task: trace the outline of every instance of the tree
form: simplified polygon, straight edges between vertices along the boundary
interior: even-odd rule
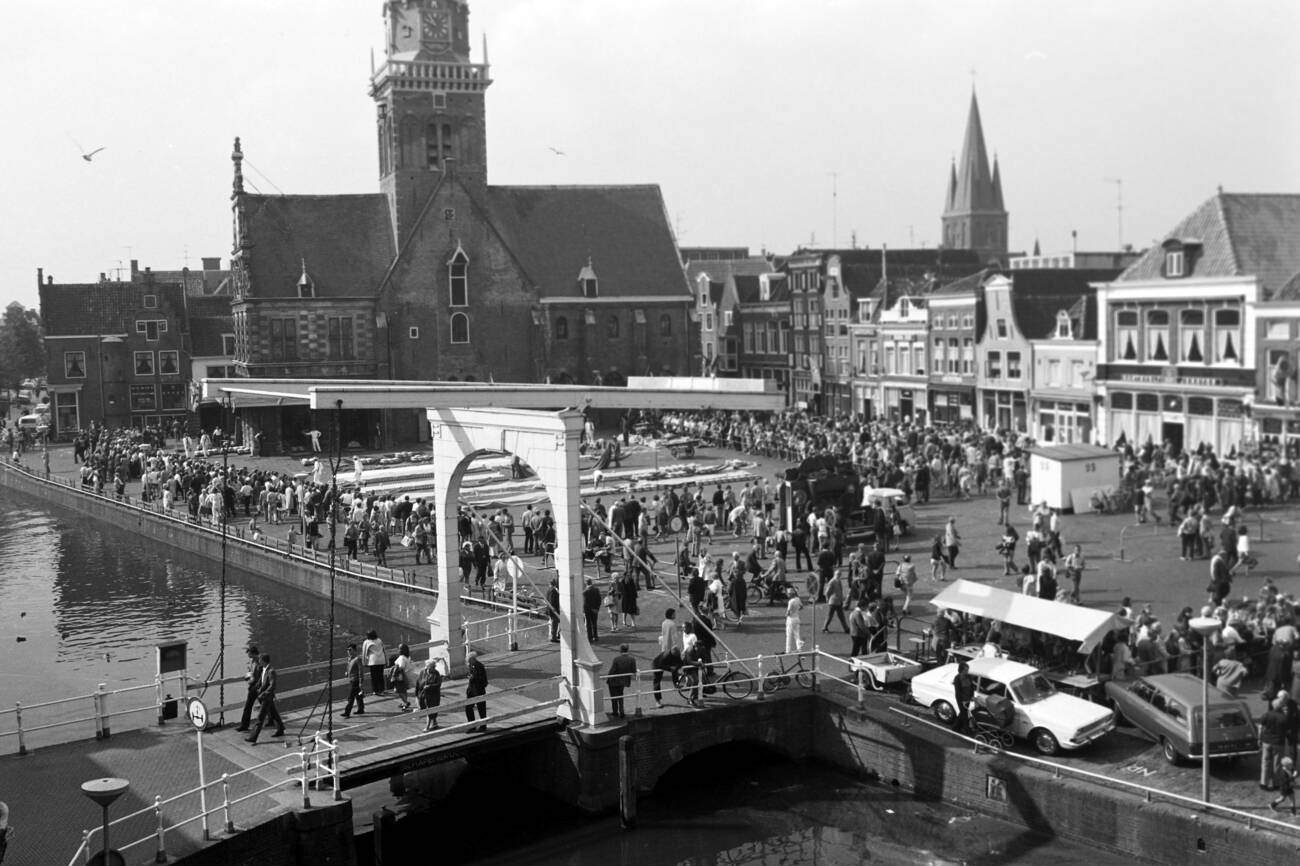
[[[23,379],[43,376],[46,372],[46,359],[43,344],[42,324],[36,310],[26,308],[18,302],[12,302],[5,309],[0,322],[0,381],[17,389]]]

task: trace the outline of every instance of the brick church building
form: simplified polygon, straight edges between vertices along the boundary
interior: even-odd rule
[[[465,0],[389,0],[384,5],[387,42],[384,62],[371,78],[370,94],[375,103],[380,191],[361,195],[259,195],[243,188],[241,142],[234,146],[232,296],[237,374],[242,377],[618,383],[629,375],[683,375],[698,367],[699,338],[691,316],[692,297],[658,186],[495,186],[488,184],[485,97],[491,82],[489,63],[471,61]],[[428,435],[419,412],[344,411],[340,424],[342,442],[375,448]],[[242,410],[247,434],[258,433],[265,454],[301,446],[308,428],[331,429],[304,408],[269,406]]]

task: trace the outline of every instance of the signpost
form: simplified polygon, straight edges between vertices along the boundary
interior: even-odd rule
[[[200,786],[200,803],[204,840],[209,842],[210,836],[208,825],[208,811],[206,805],[206,780],[204,764],[203,733],[208,723],[209,715],[207,707],[202,700],[195,698],[189,702],[188,713],[191,723],[196,729],[198,752],[198,767]]]

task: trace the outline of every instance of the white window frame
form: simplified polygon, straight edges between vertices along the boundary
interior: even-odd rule
[[[66,351],[63,353],[64,365],[64,379],[83,379],[87,378],[86,360],[86,351]],[[68,372],[72,356],[80,356],[80,360],[81,376],[76,376],[72,375]]]
[[[451,344],[461,345],[470,343],[469,318],[467,314],[463,312],[456,312],[451,315],[449,319],[449,340]],[[464,320],[464,339],[460,340],[456,339],[456,324],[458,319]]]
[[[1166,278],[1179,278],[1185,276],[1185,253],[1181,250],[1171,250],[1166,252],[1165,257],[1165,274]]]
[[[448,277],[449,299],[449,306],[453,308],[464,308],[469,306],[468,299],[468,272],[469,258],[460,245],[446,263]],[[457,289],[458,283],[461,294],[460,303],[457,303]],[[460,269],[459,275],[456,269]]]

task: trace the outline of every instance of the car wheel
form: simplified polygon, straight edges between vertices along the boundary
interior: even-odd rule
[[[1030,737],[1036,749],[1042,754],[1048,756],[1055,755],[1060,749],[1059,743],[1056,737],[1049,730],[1042,728],[1038,728],[1031,732]]]
[[[1167,738],[1162,737],[1160,741],[1161,750],[1164,757],[1167,762],[1173,765],[1177,765],[1181,762],[1182,758],[1173,745]]]
[[[947,725],[952,725],[957,716],[956,711],[951,704],[943,700],[937,700],[932,705],[932,711],[937,720]]]

